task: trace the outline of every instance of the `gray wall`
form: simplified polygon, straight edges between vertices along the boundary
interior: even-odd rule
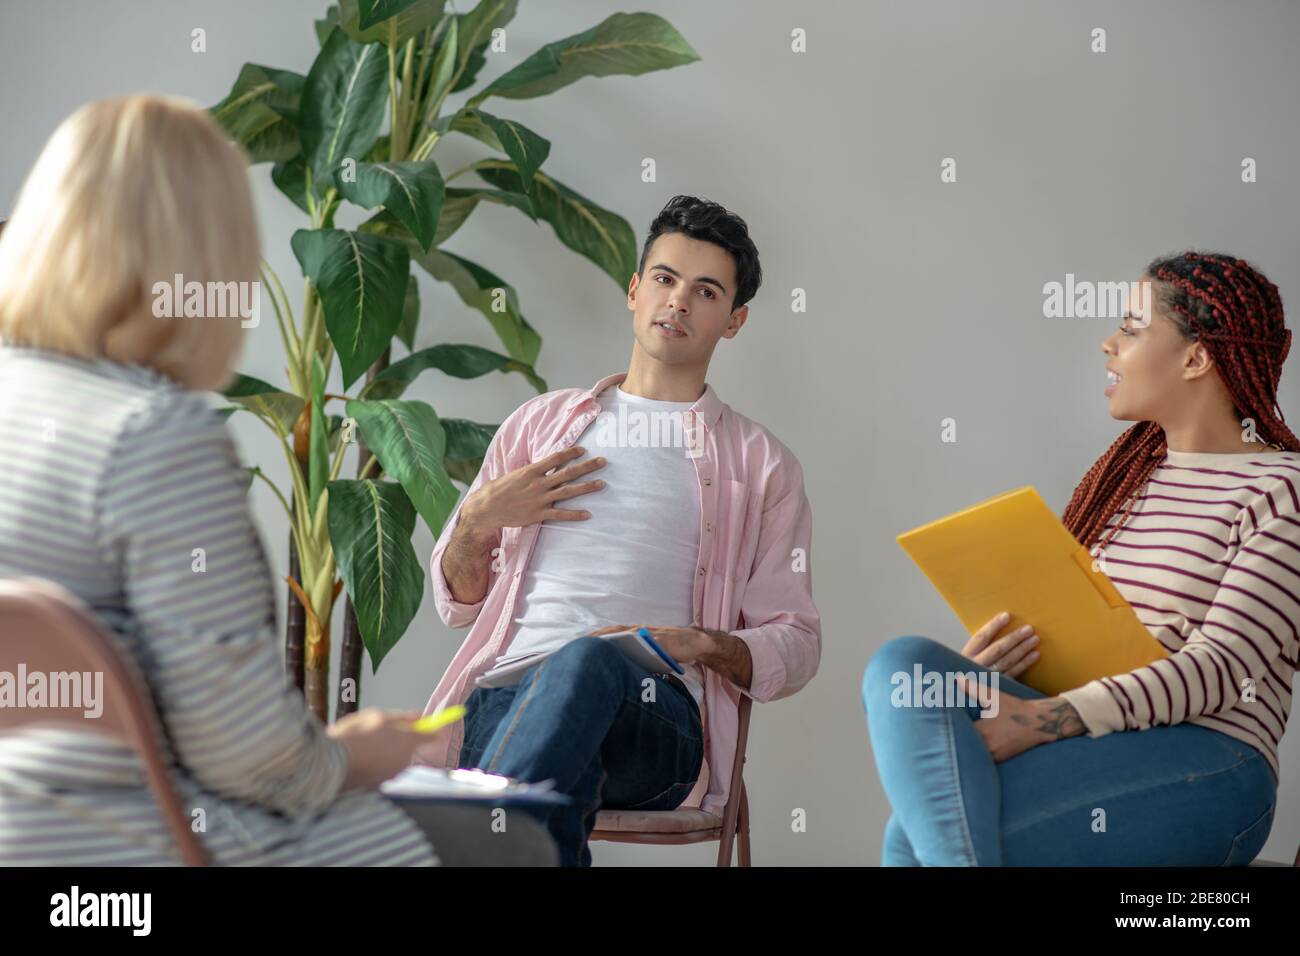
[[[616,9],[651,9],[672,21],[703,56],[702,63],[645,77],[586,80],[544,100],[501,103],[498,109],[553,139],[548,172],[626,217],[641,235],[657,208],[678,191],[717,199],[748,218],[767,276],[742,334],[719,347],[708,379],[727,403],[768,426],[800,456],[815,514],[814,581],[825,629],[822,671],[804,694],[756,709],[748,772],[758,864],[876,864],[888,807],[872,763],[858,687],[867,658],[889,636],[921,632],[959,647],[965,637],[957,621],[892,540],[899,531],[1010,487],[1032,483],[1058,511],[1087,467],[1124,426],[1107,416],[1100,342],[1114,324],[1107,320],[1042,318],[1042,285],[1071,273],[1094,280],[1132,280],[1152,256],[1190,246],[1226,249],[1254,261],[1299,303],[1300,191],[1291,166],[1300,146],[1293,110],[1300,70],[1292,50],[1300,9],[1288,3],[908,3],[643,0],[630,4],[525,0],[491,77],[551,40],[585,29]],[[7,209],[43,141],[64,116],[88,99],[137,90],[170,91],[210,105],[221,99],[246,60],[305,72],[317,48],[311,25],[325,0],[126,2],[122,0],[0,2],[0,209]],[[448,247],[490,266],[519,289],[526,316],[545,337],[540,367],[553,387],[584,385],[627,366],[630,316],[611,281],[511,210],[485,207]],[[442,627],[428,593],[418,619],[375,677],[365,677],[365,703],[420,708],[465,634]],[[497,422],[531,394],[517,376],[457,383],[430,372],[413,392],[446,414]],[[267,258],[284,278],[298,274],[287,240],[304,219],[271,185],[265,165],[253,172]],[[485,322],[428,280],[421,340],[496,344]],[[1279,812],[1264,856],[1290,860],[1300,839],[1300,732],[1285,738]],[[706,863],[712,849],[600,846],[597,863]],[[251,374],[277,379],[281,347],[269,318],[253,335],[242,366]],[[287,566],[282,515],[260,485],[252,500],[280,576]],[[283,475],[274,447],[253,420],[236,416],[234,428],[245,457]],[[436,155],[450,169],[479,154],[473,143],[448,142]],[[1296,372],[1283,378],[1282,407],[1300,417]],[[1259,182],[1243,185],[1238,166],[1245,155],[1259,162]],[[1090,29],[1107,28],[1109,53],[1089,53]],[[939,183],[941,158],[957,158],[958,182]],[[808,53],[790,53],[791,28],[807,29]],[[207,29],[207,53],[190,52],[190,29]],[[958,442],[941,443],[939,421],[955,417]],[[807,289],[808,312],[791,313],[790,291]],[[642,183],[640,161],[655,157],[659,182]],[[807,810],[807,833],[791,833],[792,808]],[[422,528],[415,549],[427,561],[433,541]]]

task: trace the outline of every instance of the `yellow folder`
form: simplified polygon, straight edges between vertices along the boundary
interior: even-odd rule
[[[1093,568],[1094,557],[1071,534],[1033,488],[1023,486],[902,534],[896,540],[928,577],[971,634],[1004,610],[1012,616],[1002,635],[1029,623],[1039,637],[1039,660],[1016,679],[1051,696],[1101,677],[1125,673],[1168,655],[1105,574]]]

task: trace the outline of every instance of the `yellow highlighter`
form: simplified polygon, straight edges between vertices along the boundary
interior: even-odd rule
[[[466,708],[462,705],[457,704],[443,709],[423,717],[412,724],[412,729],[424,733],[434,733],[442,728],[459,720],[466,714]]]

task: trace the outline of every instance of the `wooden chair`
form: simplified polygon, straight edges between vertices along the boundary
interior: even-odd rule
[[[738,846],[738,866],[751,867],[749,832],[749,813],[743,775],[752,698],[742,694],[738,717],[738,733],[728,799],[722,818],[697,808],[682,808],[666,811],[645,811],[610,809],[600,809],[590,840],[636,844],[665,845],[682,845],[718,840],[720,845],[717,866],[730,867],[733,842]]]
[[[149,691],[134,662],[84,605],[62,586],[35,578],[0,579],[0,670],[16,673],[20,662],[28,672],[103,672],[103,713],[92,721],[96,730],[117,737],[138,754],[150,788],[184,865],[207,866],[208,855],[197,835],[190,828],[189,819],[171,781],[163,756],[161,724]],[[38,725],[85,729],[90,723],[82,707],[57,709],[0,708],[0,734]]]

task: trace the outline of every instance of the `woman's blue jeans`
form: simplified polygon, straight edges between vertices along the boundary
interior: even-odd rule
[[[862,694],[877,768],[893,812],[885,828],[882,865],[973,866],[1236,866],[1251,862],[1267,841],[1276,805],[1277,781],[1260,751],[1223,733],[1188,723],[1117,732],[1096,738],[1083,735],[1038,745],[1002,763],[995,763],[975,725],[981,710],[979,703],[926,706],[895,706],[896,674],[912,683],[915,666],[938,675],[991,673],[957,652],[927,637],[909,636],[891,639],[873,656],[863,677]],[[1043,698],[1041,693],[999,673],[998,690],[1023,698]]]
[[[700,709],[684,684],[674,676],[646,674],[612,643],[594,636],[574,639],[525,672],[517,686],[475,689],[466,702],[465,733],[458,764],[529,781],[555,780],[557,790],[574,798],[571,807],[524,808],[543,822],[558,846],[561,866],[591,865],[588,840],[600,807],[657,811],[676,809],[692,791],[701,771],[704,752]]]

